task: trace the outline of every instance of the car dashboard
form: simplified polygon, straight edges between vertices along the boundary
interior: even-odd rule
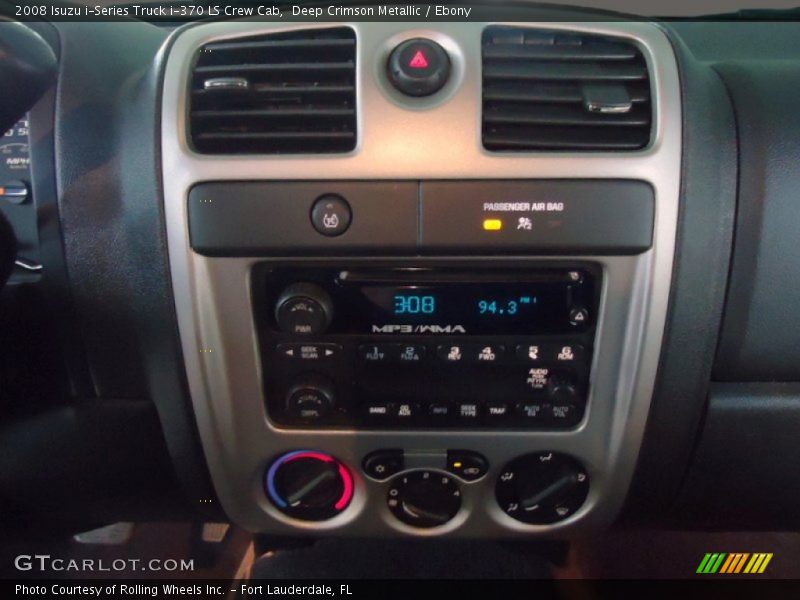
[[[41,328],[58,333],[46,359],[62,388],[47,393],[71,398],[30,422],[30,405],[6,398],[14,423],[7,435],[56,435],[55,479],[1,465],[16,490],[16,514],[38,516],[43,491],[66,500],[51,510],[54,521],[87,505],[97,519],[179,507],[226,519],[254,533],[293,537],[550,539],[588,536],[622,522],[717,527],[741,521],[755,527],[792,526],[798,490],[778,495],[780,466],[770,456],[797,457],[792,437],[797,416],[795,325],[791,239],[793,167],[775,169],[797,150],[791,104],[793,24],[650,22],[571,12],[569,18],[532,6],[505,20],[484,12],[459,20],[208,20],[167,27],[132,20],[96,27],[73,21],[28,24],[58,53],[58,84],[45,93],[13,134],[30,125],[29,160],[23,164],[7,143],[0,201],[18,236],[17,265],[6,291],[15,307],[32,301],[20,291],[33,289]],[[22,460],[41,460],[33,446],[22,444]],[[738,443],[749,450],[733,460],[725,447]],[[31,387],[38,374],[21,370]]]

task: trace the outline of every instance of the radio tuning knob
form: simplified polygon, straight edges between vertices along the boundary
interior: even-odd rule
[[[308,421],[323,419],[334,408],[335,398],[333,384],[327,377],[313,373],[309,373],[300,377],[289,390],[286,399],[286,409],[288,413],[295,417]]]
[[[280,330],[288,334],[306,336],[321,334],[327,329],[330,324],[333,314],[333,305],[329,293],[318,285],[310,283],[295,283],[286,287],[279,296],[275,308],[275,319]]]

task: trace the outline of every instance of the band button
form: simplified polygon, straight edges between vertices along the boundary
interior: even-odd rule
[[[396,409],[394,403],[390,402],[377,402],[364,406],[364,412],[365,416],[371,419],[378,420],[388,420],[392,418]]]

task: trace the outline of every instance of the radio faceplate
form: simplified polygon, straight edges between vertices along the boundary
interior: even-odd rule
[[[534,269],[387,268],[257,265],[253,271],[253,299],[263,366],[267,410],[271,422],[286,428],[416,428],[551,429],[575,427],[583,418],[588,391],[601,277],[598,266],[589,263]]]

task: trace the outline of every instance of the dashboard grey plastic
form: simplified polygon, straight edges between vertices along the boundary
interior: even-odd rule
[[[716,379],[724,381],[800,381],[800,350],[797,337],[800,330],[800,267],[797,226],[800,221],[800,205],[797,201],[797,190],[800,185],[800,169],[796,163],[800,152],[800,116],[796,110],[795,97],[800,81],[796,62],[763,60],[746,62],[722,62],[715,67],[728,87],[736,109],[740,148],[739,196],[734,249],[725,315],[714,374]]]
[[[646,23],[528,23],[524,25],[584,31],[626,37],[640,46],[649,64],[655,109],[653,138],[649,147],[639,152],[619,154],[522,153],[508,156],[486,153],[480,144],[480,39],[485,23],[441,23],[423,28],[414,23],[352,23],[358,39],[358,145],[351,154],[325,157],[230,157],[197,155],[188,147],[186,127],[188,76],[195,50],[206,42],[310,25],[238,23],[212,23],[177,31],[166,65],[161,136],[163,159],[165,213],[172,283],[189,387],[206,458],[218,496],[228,516],[249,530],[286,534],[334,532],[340,535],[448,535],[469,537],[562,536],[607,525],[616,517],[630,485],[646,422],[660,356],[671,281],[679,200],[682,129],[680,86],[673,48],[660,28]],[[206,258],[190,249],[186,198],[194,183],[206,181],[309,180],[444,179],[638,179],[654,187],[656,207],[652,249],[637,256],[570,257],[595,261],[603,267],[604,283],[587,417],[577,429],[565,432],[398,431],[394,432],[280,430],[266,419],[260,363],[254,329],[250,271],[259,258]],[[358,466],[367,452],[389,446],[421,451],[463,447],[483,453],[491,464],[488,476],[463,488],[463,510],[447,526],[415,531],[395,520],[385,506],[386,485],[358,476]],[[499,467],[514,457],[539,450],[561,451],[577,457],[589,471],[593,487],[583,508],[564,521],[548,526],[525,525],[506,516],[495,503],[493,489]],[[355,499],[343,513],[328,521],[314,524],[286,518],[271,505],[261,489],[264,469],[277,453],[307,447],[329,452],[350,465],[356,475]],[[389,91],[380,67],[391,48],[402,40],[422,36],[436,40],[451,53],[455,75],[439,98],[412,110]],[[553,256],[513,256],[516,265],[535,265]],[[493,259],[441,257],[470,264]],[[408,257],[416,264],[427,259]]]

